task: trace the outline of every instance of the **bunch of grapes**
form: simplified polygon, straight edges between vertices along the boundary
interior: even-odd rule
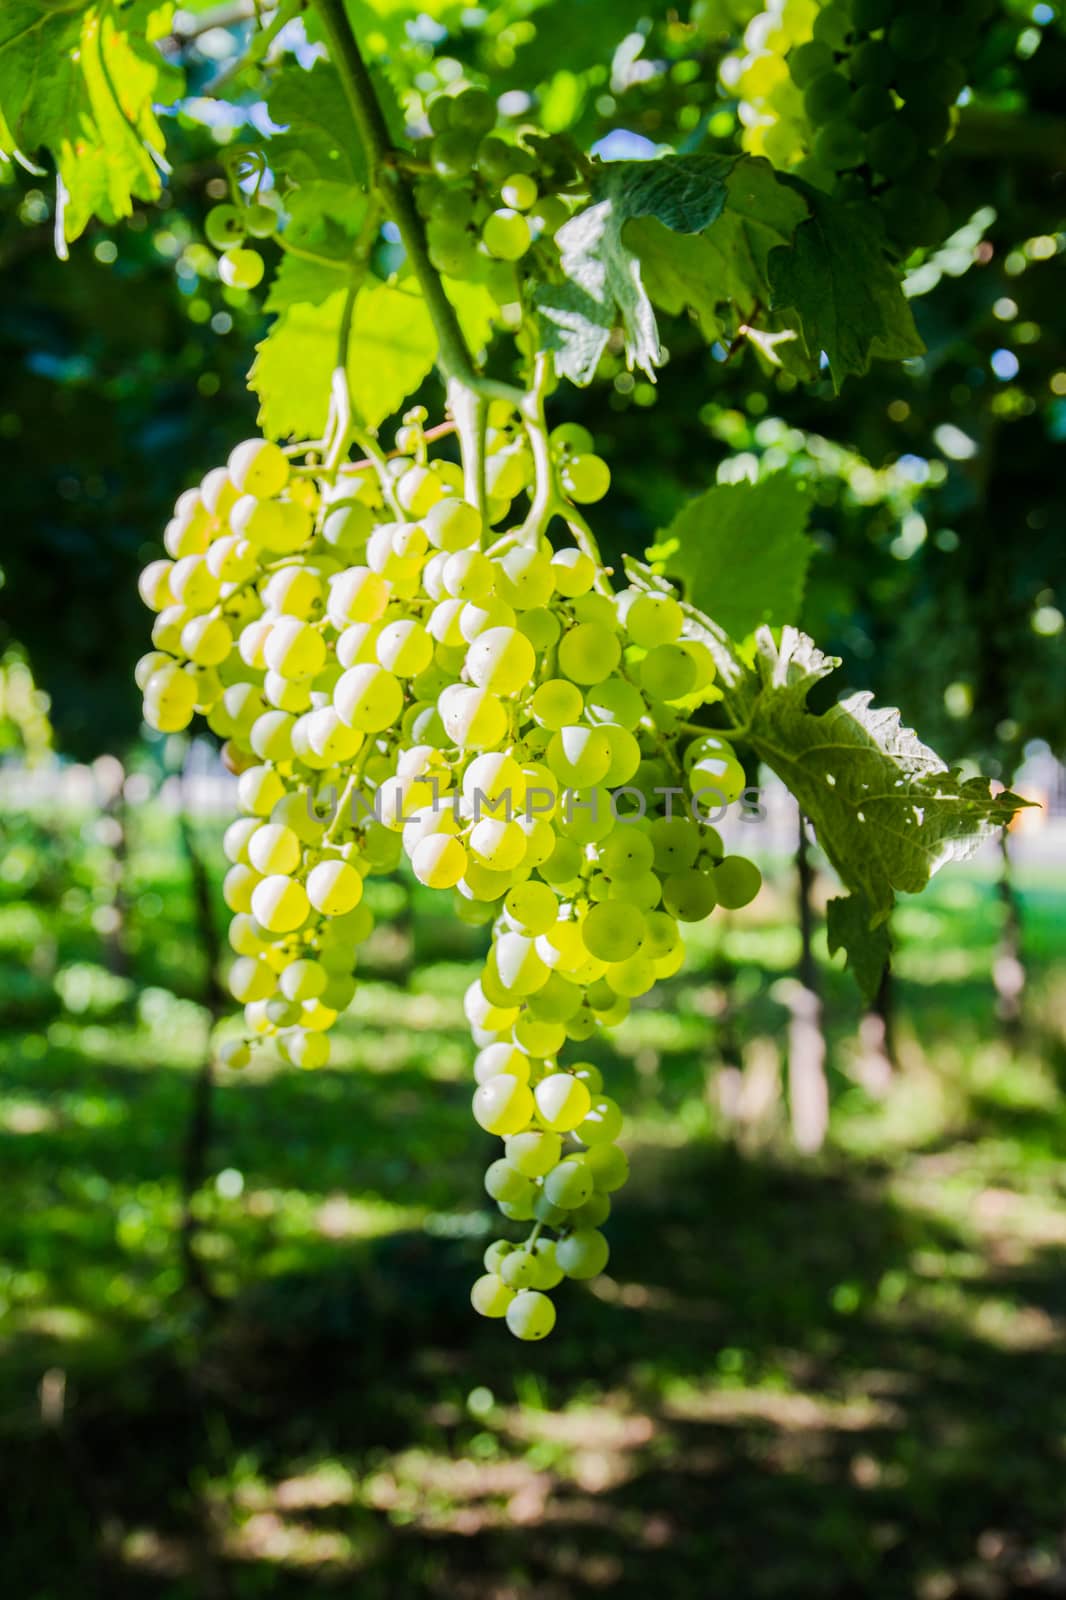
[[[426,223],[429,252],[435,268],[450,276],[487,282],[502,303],[514,299],[514,266],[540,241],[549,242],[572,211],[558,191],[576,177],[572,160],[561,140],[542,137],[522,145],[496,131],[496,102],[486,90],[468,86],[457,93],[436,95],[427,109],[432,136],[419,145],[417,155],[430,170],[420,180],[415,194]]]
[[[226,202],[213,206],[206,216],[204,227],[208,242],[219,252],[218,269],[220,279],[228,287],[245,290],[256,287],[262,280],[265,268],[262,256],[254,246],[255,242],[273,237],[278,231],[280,220],[279,209],[256,198],[245,203],[238,190],[236,202]]]
[[[775,0],[745,28],[742,49],[724,57],[720,71],[724,87],[738,99],[745,148],[847,200],[876,195],[890,241],[903,253],[940,239],[949,227],[946,209],[935,191],[940,173],[935,156],[953,132],[953,107],[964,89],[992,0],[969,0],[957,9],[911,0],[827,0]]]
[[[495,401],[489,418],[486,513],[464,500],[461,467],[429,454],[421,411],[406,418],[393,459],[343,464],[333,475],[266,440],[248,440],[179,500],[164,536],[168,555],[144,569],[140,593],[155,615],[151,651],[136,668],[148,724],[167,733],[203,713],[237,779],[241,814],[225,832],[232,996],[243,1006],[244,1030],[221,1038],[219,1058],[236,1068],[267,1038],[292,1065],[314,1069],[329,1060],[329,1028],[354,997],[356,952],[373,927],[363,896],[365,879],[406,862],[419,883],[450,893],[463,920],[492,923],[490,954],[464,1002],[474,1041],[474,1119],[504,1143],[485,1184],[506,1220],[530,1225],[525,1241],[495,1240],[471,1294],[475,1308],[526,1340],[544,1337],[556,1320],[549,1291],[565,1277],[590,1278],[604,1269],[609,1249],[601,1228],[627,1172],[618,1106],[581,1050],[682,962],[681,925],[751,901],[760,873],[743,857],[726,855],[708,816],[741,795],[745,774],[727,741],[689,720],[714,693],[714,661],[689,613],[669,591],[613,588],[583,534],[576,505],[602,498],[610,476],[584,428],[565,424],[550,435],[551,469],[562,522],[580,538],[556,544],[512,515],[513,503],[532,489],[532,453],[513,408]]]

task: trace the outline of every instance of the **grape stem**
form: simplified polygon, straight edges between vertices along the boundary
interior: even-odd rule
[[[394,151],[381,105],[342,0],[315,0],[333,63],[338,71],[366,156],[370,183],[379,193],[398,230],[439,339],[438,365],[448,385],[459,384],[485,399],[502,398],[519,407],[523,393],[514,386],[485,378],[478,373],[454,308],[445,291],[441,278],[430,261],[424,226],[399,152]]]

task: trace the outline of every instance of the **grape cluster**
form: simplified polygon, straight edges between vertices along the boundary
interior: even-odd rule
[[[549,241],[572,212],[558,190],[575,177],[572,163],[561,141],[542,137],[522,145],[496,131],[496,101],[486,90],[468,86],[457,93],[438,94],[430,103],[427,114],[432,136],[422,142],[417,153],[430,170],[419,181],[415,194],[426,223],[430,257],[437,270],[453,277],[486,282],[503,304],[514,299],[514,268],[539,241]]]
[[[278,209],[259,201],[238,204],[227,202],[212,207],[205,218],[204,229],[209,243],[219,252],[218,269],[220,279],[228,287],[245,290],[256,287],[263,278],[265,267],[262,257],[253,242],[273,237],[277,233],[280,220]]]
[[[555,1322],[549,1291],[565,1277],[588,1278],[604,1269],[609,1248],[601,1229],[628,1165],[617,1143],[623,1119],[594,1064],[567,1056],[625,1017],[632,1002],[682,963],[681,925],[751,901],[760,886],[757,867],[724,849],[707,816],[740,795],[746,777],[728,742],[688,720],[713,693],[714,660],[689,614],[669,590],[613,589],[583,542],[553,544],[522,526],[497,534],[533,478],[530,446],[511,407],[496,401],[489,418],[486,515],[464,499],[462,469],[428,453],[421,411],[408,415],[393,459],[344,465],[332,475],[265,440],[248,440],[179,500],[164,536],[168,555],[144,569],[140,593],[155,615],[151,651],[136,668],[148,724],[168,733],[204,714],[237,778],[241,815],[225,832],[232,995],[244,1007],[244,1034],[224,1037],[218,1053],[231,1068],[246,1064],[254,1041],[272,1038],[285,1061],[311,1069],[329,1060],[328,1028],[354,997],[356,951],[373,927],[363,896],[365,878],[407,863],[419,883],[452,893],[463,920],[492,924],[491,949],[464,1002],[475,1046],[473,1117],[504,1144],[485,1180],[505,1219],[533,1224],[524,1243],[493,1242],[471,1299],[525,1340],[543,1337]],[[606,492],[610,475],[584,428],[564,424],[548,440],[561,505],[593,502]]]
[[[963,89],[991,7],[990,0],[966,0],[959,8],[908,0],[776,0],[747,24],[742,49],[723,58],[722,83],[738,100],[745,148],[847,200],[875,195],[891,242],[902,252],[940,240],[949,227],[946,209],[936,191],[939,174],[936,154],[951,136],[954,105]]]

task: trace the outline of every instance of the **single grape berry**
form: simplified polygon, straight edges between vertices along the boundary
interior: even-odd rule
[[[241,243],[246,234],[246,226],[243,211],[234,205],[226,203],[215,206],[207,214],[204,225],[205,234],[210,244],[217,250],[222,251]]]

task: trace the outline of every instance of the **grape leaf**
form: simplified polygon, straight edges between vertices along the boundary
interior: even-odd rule
[[[327,418],[329,392],[346,292],[341,288],[317,304],[294,304],[280,314],[259,347],[248,380],[260,400],[259,422],[269,436],[321,437]],[[375,280],[360,290],[356,298],[348,350],[347,367],[355,414],[365,426],[375,428],[399,407],[431,370],[437,349],[436,335],[422,299],[416,294]]]
[[[759,158],[720,158],[727,193],[724,207],[702,232],[678,235],[664,227],[661,219],[648,217],[629,222],[624,237],[639,258],[647,292],[656,307],[675,315],[690,309],[709,343],[724,336],[725,329],[753,316],[760,304],[769,304],[768,257],[775,247],[787,245],[810,212],[802,195],[781,180],[769,163]]]
[[[652,377],[662,358],[655,316],[641,277],[640,263],[621,236],[627,221],[652,216],[679,233],[699,233],[721,213],[726,197],[725,177],[730,162],[714,156],[669,156],[653,162],[627,161],[606,164],[596,172],[590,186],[591,204],[563,225],[556,234],[564,276],[586,299],[575,297],[548,319],[548,334],[560,351],[563,369],[585,371],[599,330],[621,320],[629,362]]]
[[[919,893],[944,863],[967,857],[1029,803],[1006,790],[993,795],[985,778],[962,778],[902,723],[898,709],[874,707],[869,691],[852,694],[818,715],[805,704],[811,690],[840,664],[822,653],[810,638],[792,626],[781,629],[779,639],[765,626],[756,631],[753,652],[737,645],[715,619],[686,603],[688,623],[714,654],[723,706],[754,753],[782,779],[815,829],[818,841],[858,906],[837,907],[833,932],[867,987],[886,942],[875,936],[888,920],[898,892]],[[670,586],[642,564],[625,560],[630,583],[662,592]]]
[[[826,905],[826,928],[828,949],[831,956],[843,950],[849,967],[865,1001],[870,1002],[876,995],[883,973],[891,954],[891,941],[887,923],[874,924],[869,907],[861,895],[852,895],[831,898]]]
[[[274,171],[302,184],[318,180],[347,185],[362,183],[367,175],[362,146],[340,78],[333,64],[318,59],[308,71],[290,64],[278,76],[267,100],[269,115],[284,131],[271,134],[269,142],[269,162]]]
[[[267,312],[280,313],[299,303],[318,305],[353,280],[359,236],[367,213],[367,199],[360,190],[338,183],[312,182],[290,193],[286,202],[290,214],[285,236],[288,247],[272,282],[266,301]]]
[[[557,372],[577,386],[587,386],[592,380],[611,333],[614,319],[612,310],[574,283],[539,285],[533,296],[537,311],[541,348],[554,353]]]
[[[685,582],[686,594],[694,605],[708,613],[734,638],[743,639],[763,623],[780,625],[798,616],[802,600],[806,571],[813,547],[806,533],[809,505],[808,496],[795,478],[780,472],[759,481],[716,485],[686,504],[656,542],[677,547],[666,559],[667,571]]]
[[[924,350],[898,276],[884,254],[879,222],[870,208],[843,204],[797,180],[786,180],[806,196],[811,215],[798,229],[790,246],[773,249],[768,264],[773,309],[795,327],[810,370],[816,372],[823,352],[836,390],[848,374],[864,374],[874,356],[902,358],[919,354]]]
[[[43,149],[50,152],[58,170],[64,195],[63,228],[66,239],[77,238],[94,214],[109,223],[131,214],[134,200],[153,201],[160,195],[165,143],[154,107],[174,101],[180,91],[182,77],[165,63],[152,44],[161,21],[159,7],[142,0],[122,13],[101,4],[58,10],[33,0],[7,0],[0,12],[0,147],[9,155],[31,156]]]

